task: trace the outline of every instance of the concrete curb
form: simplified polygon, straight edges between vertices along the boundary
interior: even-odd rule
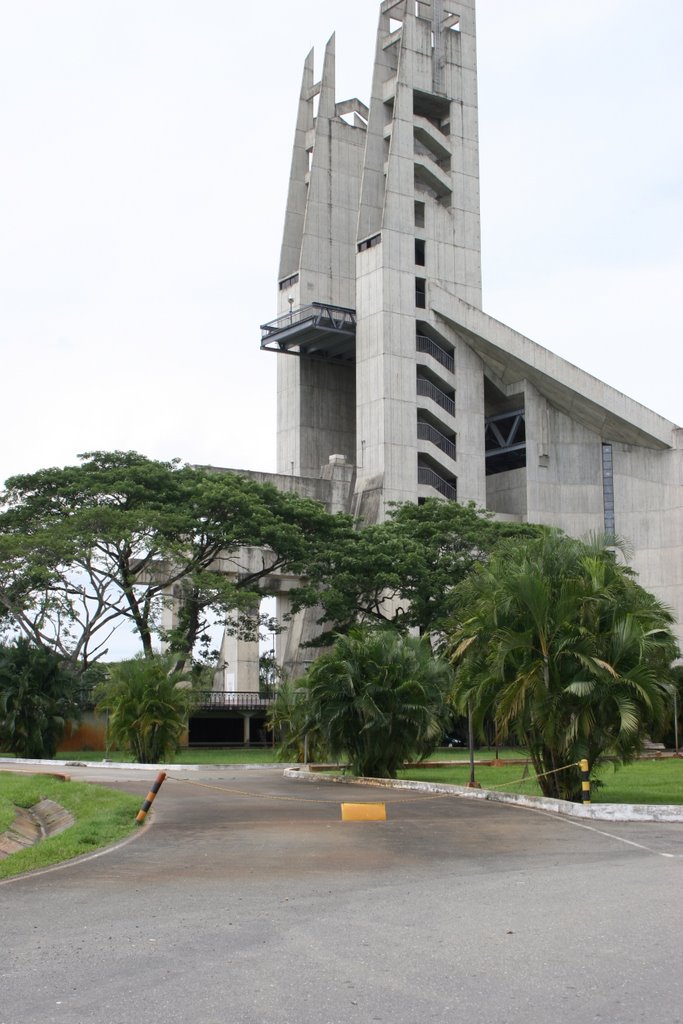
[[[128,762],[105,761],[87,762],[78,760],[57,760],[22,758],[0,758],[0,765],[10,767],[16,765],[31,765],[69,767],[77,767],[158,771],[162,770],[179,771],[187,770],[192,771],[199,770],[199,766],[171,764],[140,764]]]
[[[602,821],[672,822],[683,823],[683,805],[601,804],[587,806],[550,798],[518,795],[448,784],[402,780],[359,778],[342,775],[322,775],[299,768],[284,769],[283,777],[302,782],[329,782],[413,791],[434,794],[440,793],[464,798],[510,804],[574,818]]]

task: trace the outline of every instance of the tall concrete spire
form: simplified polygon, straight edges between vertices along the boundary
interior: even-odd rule
[[[314,82],[314,52],[311,48],[304,64],[292,156],[289,187],[280,259],[279,278],[285,278],[295,273],[298,269],[300,259],[307,191],[306,178],[308,171],[307,137],[314,125],[313,108],[311,95]]]

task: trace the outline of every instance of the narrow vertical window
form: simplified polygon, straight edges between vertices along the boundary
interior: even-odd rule
[[[415,264],[418,266],[425,266],[425,241],[422,239],[415,239]]]
[[[604,528],[605,532],[611,534],[615,533],[614,485],[613,474],[613,449],[611,443],[602,443],[602,471],[603,493]]]
[[[416,307],[424,309],[426,306],[426,279],[415,277],[415,301]]]

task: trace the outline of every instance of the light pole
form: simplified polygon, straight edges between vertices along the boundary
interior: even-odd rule
[[[474,741],[473,722],[471,704],[468,702],[468,734],[469,756],[470,772],[469,777],[468,788],[480,788],[475,779],[474,756]]]
[[[675,753],[678,757],[679,754],[679,745],[678,722],[677,692],[678,691],[674,691],[673,697],[674,707],[674,731]]]
[[[304,765],[308,765],[308,752],[309,748],[308,737],[308,730],[304,734],[304,749],[303,753],[304,761],[303,760]],[[306,694],[307,691],[305,687],[299,687],[293,692],[299,697],[302,695]]]

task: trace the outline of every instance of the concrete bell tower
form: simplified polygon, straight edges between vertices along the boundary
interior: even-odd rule
[[[456,360],[454,347],[429,308],[432,283],[472,305],[481,306],[476,60],[474,0],[383,0],[380,10],[370,107],[355,99],[336,101],[334,75],[334,36],[327,44],[320,81],[315,81],[312,51],[304,66],[294,143],[278,285],[278,318],[262,328],[262,347],[278,352],[278,473],[317,478],[332,455],[341,455],[356,466],[355,509],[370,521],[383,518],[386,503],[432,495],[485,501],[482,465],[484,422],[471,423],[471,409],[483,407],[483,396],[468,377],[467,358]]]

